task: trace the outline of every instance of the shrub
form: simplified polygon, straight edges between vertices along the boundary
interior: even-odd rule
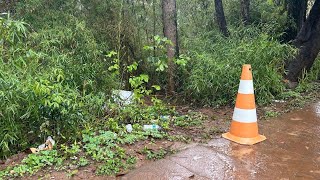
[[[286,6],[284,1],[280,1],[276,2],[272,0],[269,1],[261,0],[250,1],[250,22],[256,25],[263,23],[273,27],[271,32],[267,32],[274,37],[279,38],[287,27],[293,25],[286,21],[288,21],[286,10]],[[226,0],[225,3],[225,10],[227,21],[230,25],[234,26],[236,25],[241,24],[242,20],[240,14],[240,1],[236,0]]]
[[[190,65],[191,69],[190,76],[186,82],[185,86],[193,100],[200,104],[217,105],[222,105],[233,102],[236,94],[239,83],[239,79],[241,72],[241,66],[244,64],[250,64],[252,65],[256,98],[258,103],[262,104],[270,102],[274,97],[283,92],[284,88],[282,83],[283,61],[293,54],[294,50],[287,45],[283,45],[265,33],[259,32],[259,30],[252,27],[243,29],[238,28],[232,31],[232,37],[225,39],[227,38],[216,36],[215,39],[216,43],[208,45],[202,53],[194,53],[193,59],[194,59]]]
[[[302,92],[300,93],[311,91],[316,91],[317,86],[313,83],[312,82],[318,81],[319,83],[320,77],[320,58],[317,58],[314,63],[313,66],[309,72],[302,72],[304,73],[301,79],[300,80],[298,87],[294,90],[297,92]]]
[[[76,19],[65,27],[58,26],[54,29],[46,30],[40,30],[37,32],[27,32],[26,24],[22,22],[0,17],[0,54],[0,119],[0,157],[7,156],[19,150],[27,148],[35,141],[43,141],[39,139],[48,135],[53,135],[56,139],[67,140],[81,137],[79,129],[83,126],[84,122],[88,122],[102,115],[102,109],[105,99],[104,93],[110,90],[115,83],[114,79],[108,72],[106,67],[108,62],[104,61],[99,49],[94,39],[83,23],[77,21]]]

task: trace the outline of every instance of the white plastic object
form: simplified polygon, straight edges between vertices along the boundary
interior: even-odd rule
[[[42,144],[38,146],[38,150],[44,150],[46,148],[46,144]]]
[[[127,124],[126,127],[127,132],[131,133],[133,129],[131,124]]]
[[[55,145],[55,141],[53,140],[51,136],[48,136],[46,142],[43,144],[39,145],[37,149],[40,151],[43,150],[47,150],[49,148],[49,144],[47,143],[50,143],[51,148]]]
[[[48,141],[50,141],[53,147],[55,144],[55,142],[50,135],[49,137],[48,135],[47,140]]]
[[[143,128],[144,131],[151,130],[159,130],[160,128],[160,126],[154,124],[152,125],[144,125]]]
[[[113,90],[112,94],[112,98],[116,101],[115,102],[121,105],[128,105],[132,103],[133,99],[133,93],[132,91],[118,90]]]
[[[166,116],[161,115],[160,118],[161,120],[166,121],[170,119],[170,116],[168,115],[164,115]]]

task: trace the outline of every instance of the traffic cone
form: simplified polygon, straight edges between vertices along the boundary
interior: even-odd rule
[[[236,103],[233,115],[230,131],[222,135],[222,137],[240,144],[252,145],[262,141],[266,139],[266,137],[262,135],[259,135],[258,131],[257,116],[256,109],[254,92],[252,76],[251,65],[243,65],[240,83],[238,92],[236,100]]]

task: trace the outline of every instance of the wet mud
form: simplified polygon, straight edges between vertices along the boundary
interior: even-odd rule
[[[303,109],[286,114],[277,118],[262,122],[260,122],[260,133],[266,136],[267,140],[256,145],[250,146],[239,145],[222,139],[210,141],[209,146],[217,151],[219,151],[232,158],[232,162],[234,167],[233,177],[230,179],[316,179],[320,179],[320,102],[316,104],[308,106]]]
[[[259,122],[259,129],[260,133],[266,136],[267,140],[252,146],[240,145],[221,138],[214,139],[206,144],[197,144],[163,160],[152,163],[137,169],[127,175],[122,179],[242,179],[278,179],[282,180],[301,179],[320,179],[320,102],[306,107],[303,109],[294,111],[279,117]]]

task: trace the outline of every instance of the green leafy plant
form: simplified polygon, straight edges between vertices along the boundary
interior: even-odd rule
[[[126,144],[126,141],[122,141],[120,137],[116,133],[109,131],[99,131],[99,134],[94,133],[84,134],[83,136],[83,140],[85,152],[88,155],[94,160],[100,162],[105,162],[99,166],[96,172],[98,174],[105,174],[109,175],[117,173],[126,168],[136,162],[132,158],[126,154],[124,149],[117,144],[121,142]]]
[[[142,151],[143,154],[146,154],[147,159],[154,159],[152,160],[163,159],[169,152],[169,151],[162,149],[162,148],[156,151],[151,150],[146,147],[144,147],[144,149]]]
[[[188,114],[176,117],[173,118],[173,122],[175,126],[185,127],[200,126],[201,126],[203,122],[207,117],[200,113],[190,112]]]
[[[86,166],[90,163],[89,162],[86,158],[82,157],[80,157],[77,165],[80,167]]]
[[[279,112],[273,111],[266,111],[264,116],[267,118],[271,118],[279,116]]]
[[[101,117],[103,111],[102,107],[105,101],[105,93],[99,90],[107,91],[112,88],[112,76],[103,68],[109,62],[104,62],[99,55],[99,50],[96,43],[84,24],[73,18],[72,17],[68,25],[58,26],[51,29],[43,29],[36,32],[28,32],[25,23],[7,18],[0,17],[0,43],[0,51],[1,55],[0,60],[0,99],[2,103],[0,106],[1,117],[0,128],[0,158],[6,157],[20,150],[28,147],[33,143],[48,135],[52,135],[62,142],[68,140],[74,140],[81,137],[79,129],[86,123],[93,122],[97,117]]]
[[[28,155],[25,159],[24,158],[21,164],[11,167],[7,167],[4,171],[0,171],[0,178],[9,177],[14,177],[28,175],[32,175],[40,170],[41,168],[54,165],[57,166],[61,166],[63,162],[63,158],[60,157],[57,150],[52,150],[50,151],[42,151],[41,150],[39,154],[32,154]]]
[[[81,152],[81,146],[75,141],[71,146],[71,147],[67,145],[63,144],[60,147],[60,148],[64,153],[65,155],[70,156],[74,156]]]

